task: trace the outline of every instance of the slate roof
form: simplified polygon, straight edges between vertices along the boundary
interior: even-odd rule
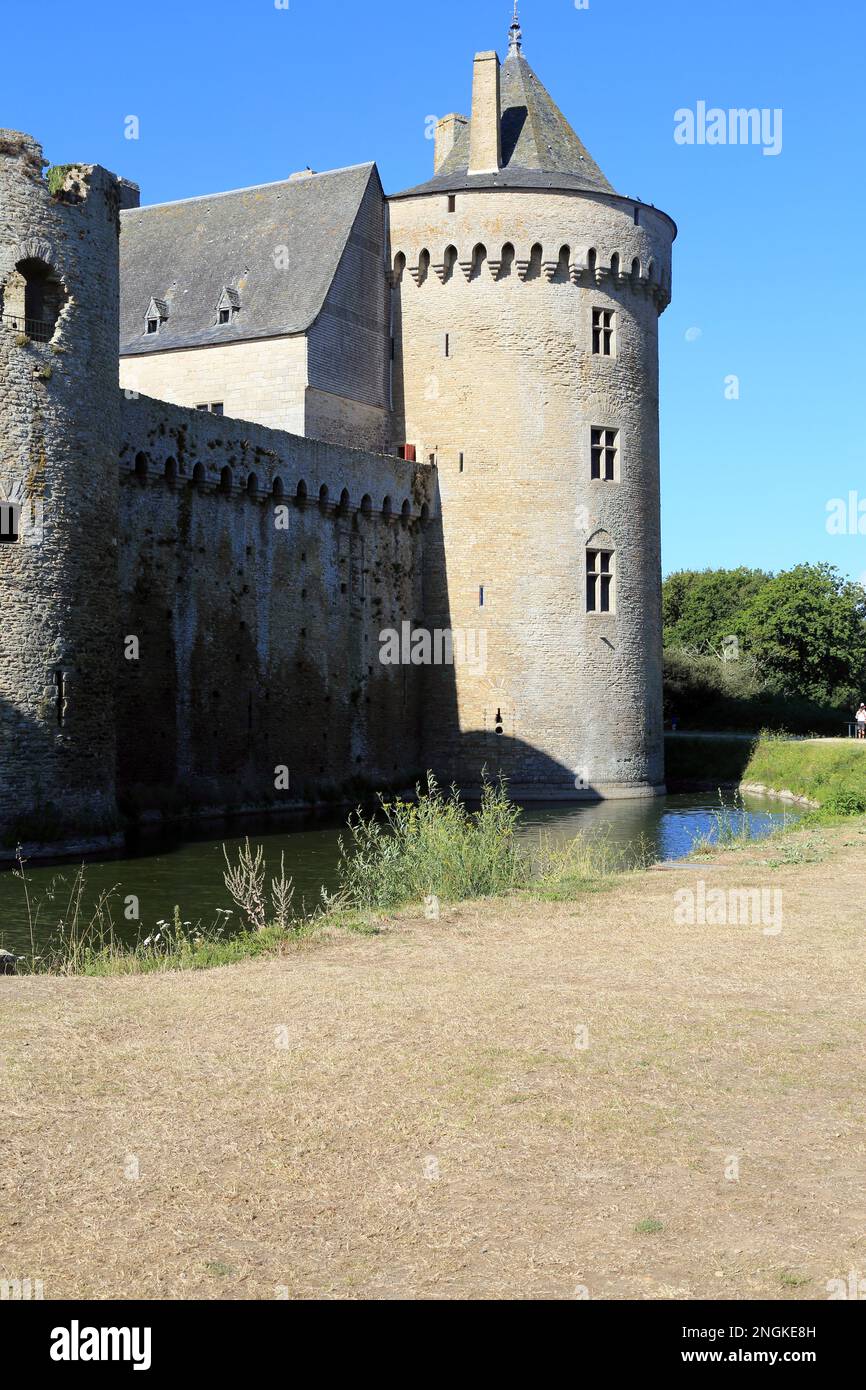
[[[121,278],[120,355],[305,332],[319,315],[345,249],[370,180],[379,177],[374,163],[234,191],[121,212]],[[145,314],[152,298],[166,300],[169,313],[157,336],[145,334]],[[240,308],[229,324],[217,325],[217,306],[225,289],[238,291]],[[274,252],[285,246],[284,268]]]
[[[508,187],[592,190],[615,195],[614,189],[548,93],[521,52],[512,50],[501,68],[501,89],[502,169],[496,174],[469,176],[471,121],[464,127],[447,159],[432,180],[404,191],[399,197],[476,188]]]

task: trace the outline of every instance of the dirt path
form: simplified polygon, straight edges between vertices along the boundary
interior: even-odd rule
[[[655,870],[574,903],[460,906],[433,923],[416,916],[389,923],[378,938],[336,937],[274,960],[192,975],[102,980],[0,978],[0,1110],[3,1128],[0,1277],[42,1279],[46,1297],[577,1298],[825,1298],[827,1281],[866,1269],[864,822],[841,831],[801,832],[782,856],[819,860],[769,867],[754,850],[705,868]],[[674,892],[703,880],[711,887],[767,886],[783,890],[784,930],[767,936],[760,925],[682,926],[674,922]]]

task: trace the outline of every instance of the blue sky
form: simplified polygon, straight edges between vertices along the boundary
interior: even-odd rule
[[[582,10],[571,0],[521,0],[525,55],[616,188],[665,209],[678,221],[673,303],[661,320],[664,568],[751,565],[776,570],[803,560],[828,560],[855,578],[866,572],[866,536],[827,534],[827,502],[854,492],[866,501],[862,414],[866,294],[863,256],[866,22],[861,0],[661,0],[593,0]],[[422,181],[432,170],[432,145],[425,137],[427,116],[469,111],[473,52],[494,47],[505,54],[511,0],[438,0],[434,6],[378,0],[290,0],[286,10],[271,0],[152,0],[132,5],[103,0],[4,0],[6,50],[0,123],[40,138],[50,162],[97,161],[140,183],[146,203],[280,179],[308,164],[318,170],[375,159],[388,192]],[[707,107],[782,109],[782,152],[773,158],[755,146],[677,145],[675,111]],[[140,120],[140,139],[125,139],[125,117]],[[724,398],[728,376],[739,377],[739,400]]]

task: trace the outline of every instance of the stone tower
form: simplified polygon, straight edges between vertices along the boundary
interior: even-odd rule
[[[122,656],[117,587],[117,528],[120,401],[117,358],[119,210],[137,203],[137,190],[96,165],[53,169],[46,180],[41,148],[27,135],[0,129],[0,633],[0,840],[7,845],[18,840],[69,838],[70,828],[82,836],[112,828],[116,816],[114,680]]]
[[[673,223],[663,212],[617,194],[544,89],[525,58],[516,14],[504,66],[493,51],[476,56],[471,119],[452,113],[437,124],[434,178],[390,199],[393,281],[395,437],[438,465],[441,494],[441,553],[431,557],[425,621],[454,633],[455,665],[432,670],[425,725],[429,763],[469,790],[485,767],[506,773],[515,796],[535,799],[648,795],[662,789],[663,768],[658,388],[658,318],[670,300]]]

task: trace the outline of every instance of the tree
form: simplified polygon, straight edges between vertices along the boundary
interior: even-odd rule
[[[762,678],[786,694],[800,694],[819,701],[849,701],[866,684],[866,592],[861,585],[848,581],[830,564],[803,564],[769,579],[749,600],[740,614],[740,633],[745,649],[753,655]]]
[[[693,647],[699,650],[718,650],[724,638],[731,635],[740,635],[740,616],[744,607],[769,581],[772,576],[762,571],[743,567],[732,570],[680,571],[669,575],[663,586],[663,617],[666,647]]]

